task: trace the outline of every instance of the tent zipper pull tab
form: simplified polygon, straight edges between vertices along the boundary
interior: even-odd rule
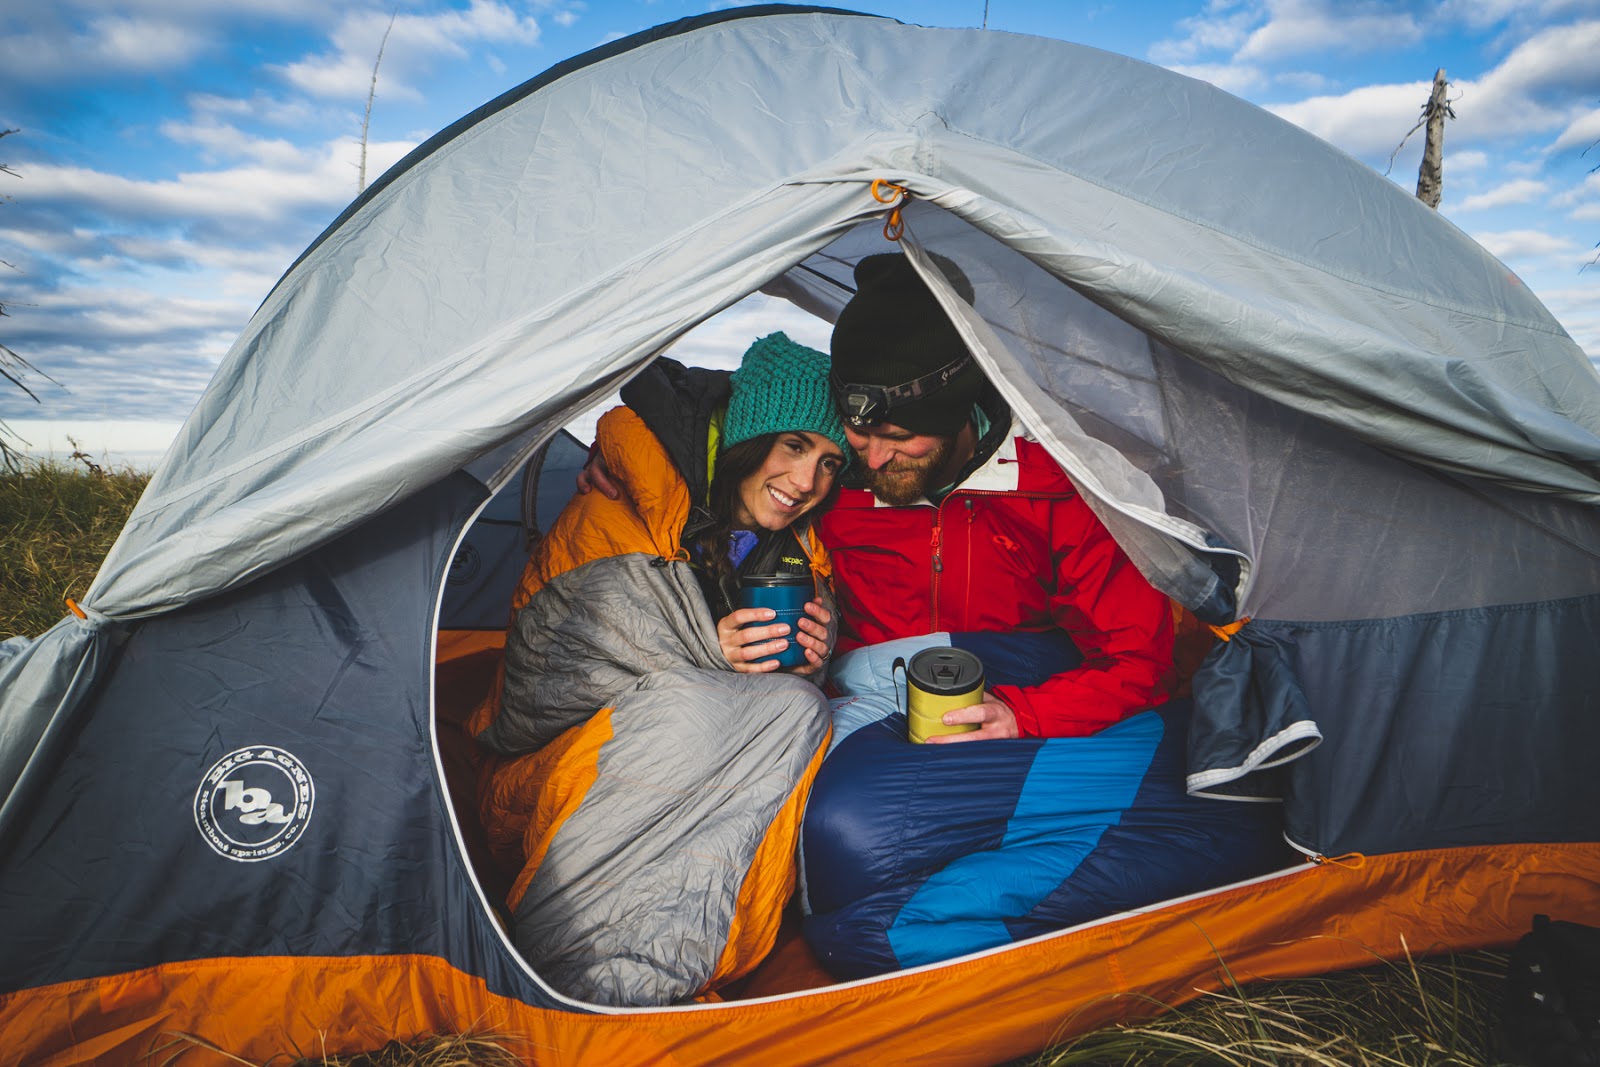
[[[883,227],[884,238],[892,242],[898,242],[904,234],[904,223],[901,213],[903,205],[911,198],[910,191],[903,186],[879,178],[872,181],[871,194],[876,202],[893,205]]]
[[[1365,866],[1366,858],[1365,854],[1357,852],[1350,852],[1337,857],[1333,857],[1322,855],[1314,855],[1308,856],[1308,861],[1317,865],[1332,865],[1352,870],[1360,870]]]

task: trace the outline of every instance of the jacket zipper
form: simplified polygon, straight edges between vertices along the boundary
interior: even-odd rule
[[[971,552],[975,519],[974,501],[970,496],[963,497],[967,519],[967,528],[965,534],[966,549],[964,603],[968,625],[972,616],[971,607],[971,583],[972,573]]]
[[[932,573],[931,577],[932,591],[930,599],[931,615],[929,633],[939,632],[939,581],[942,570],[940,508],[935,509],[931,540],[932,560]]]

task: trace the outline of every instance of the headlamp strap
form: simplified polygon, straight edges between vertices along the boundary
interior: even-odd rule
[[[928,374],[900,385],[882,388],[886,403],[891,407],[897,402],[913,400],[938,390],[972,363],[971,353],[964,353],[958,358]]]
[[[966,369],[973,361],[970,353],[964,353],[949,363],[919,378],[893,386],[884,386],[844,382],[836,375],[830,375],[835,391],[847,409],[846,420],[856,426],[887,421],[890,413],[897,404],[913,401],[938,391]]]

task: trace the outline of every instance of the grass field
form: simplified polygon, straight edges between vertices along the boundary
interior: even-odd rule
[[[66,614],[65,597],[81,598],[149,478],[142,473],[48,463],[20,471],[0,470],[0,639],[18,635],[38,636]]]
[[[1109,1065],[1210,1067],[1494,1067],[1503,1063],[1495,1021],[1506,956],[1485,952],[1384,965],[1348,974],[1246,987],[1204,996],[1182,1008],[1139,1022],[1111,1027],[1073,1039],[1027,1062],[1038,1067],[1073,1067]],[[15,634],[37,636],[65,615],[63,597],[81,598],[147,480],[142,474],[81,466],[45,465],[22,473],[0,472],[0,640]],[[365,1058],[309,1058],[298,1063],[379,1067],[503,1067],[515,1060],[487,1034],[469,1040],[442,1038],[411,1047],[394,1044]]]

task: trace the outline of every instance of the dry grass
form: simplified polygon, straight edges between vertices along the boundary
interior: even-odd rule
[[[1506,965],[1504,953],[1476,952],[1423,961],[1401,961],[1359,971],[1210,993],[1178,1010],[1151,1019],[1117,1025],[1076,1037],[1029,1062],[1035,1067],[1379,1067],[1498,1067],[1504,1063],[1497,1018]]]
[[[36,636],[56,623],[66,612],[64,597],[82,597],[149,478],[138,472],[47,463],[27,466],[20,471],[0,469],[0,640],[16,635]]]
[[[1279,982],[1207,994],[1182,1007],[1142,1021],[1123,1023],[1088,1033],[1009,1067],[1504,1067],[1497,1017],[1507,958],[1504,953],[1478,952],[1421,961],[1409,960],[1323,977]],[[337,1056],[280,1056],[262,1065],[239,1059],[196,1037],[168,1034],[168,1044],[152,1052],[151,1063],[166,1067],[185,1051],[200,1047],[246,1067],[510,1067],[527,1062],[514,1051],[521,1044],[513,1038],[484,1035],[435,1036],[409,1044],[393,1040],[374,1052]]]
[[[281,1054],[261,1065],[242,1059],[195,1035],[168,1032],[163,1034],[146,1058],[151,1067],[167,1067],[180,1064],[190,1052],[206,1051],[225,1062],[251,1067],[518,1067],[527,1061],[512,1050],[519,1042],[486,1034],[434,1035],[410,1043],[392,1040],[375,1051],[341,1055],[323,1053],[319,1055]]]

